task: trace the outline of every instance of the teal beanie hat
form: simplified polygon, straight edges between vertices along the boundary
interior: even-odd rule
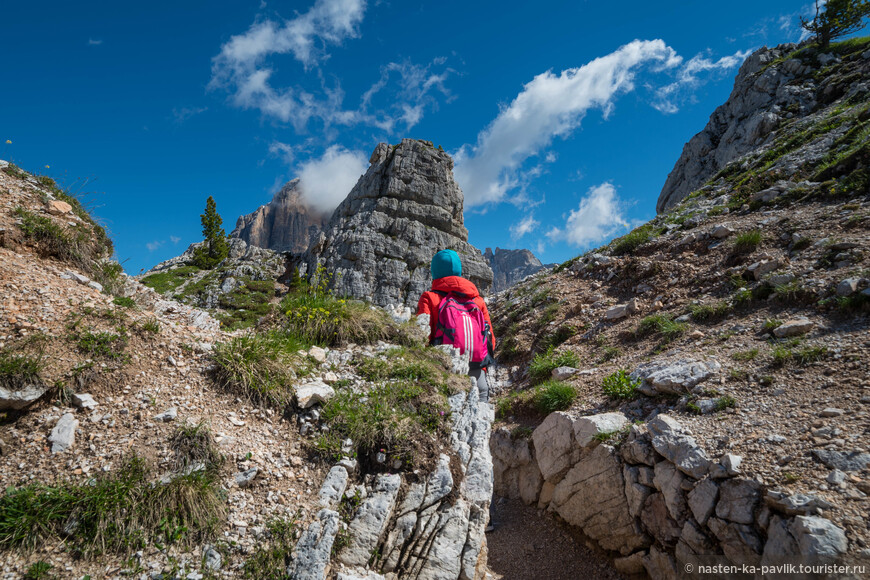
[[[462,268],[460,259],[457,253],[453,250],[446,249],[440,251],[435,254],[431,262],[431,275],[433,280],[449,276],[462,276]]]

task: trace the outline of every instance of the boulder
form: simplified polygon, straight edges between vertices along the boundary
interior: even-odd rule
[[[773,334],[778,338],[787,338],[806,334],[814,328],[815,323],[804,317],[800,317],[787,321],[773,330]]]
[[[723,519],[742,524],[751,524],[755,521],[754,513],[761,500],[761,486],[753,480],[743,479],[730,479],[723,482],[720,486],[719,500],[716,506],[716,516]]]
[[[685,394],[700,383],[718,374],[721,369],[720,363],[714,359],[705,361],[680,359],[675,361],[655,361],[641,365],[630,375],[633,380],[642,380],[638,390],[649,396],[660,394]]]
[[[555,487],[551,507],[567,522],[582,529],[585,534],[595,540],[605,549],[619,551],[622,555],[627,555],[648,544],[648,540],[638,527],[630,513],[626,496],[621,463],[613,447],[603,444],[597,446],[581,458]]]
[[[713,228],[710,234],[713,238],[720,239],[726,238],[734,233],[734,230],[727,224],[720,224]]]
[[[604,315],[606,320],[617,320],[623,318],[629,314],[629,309],[627,304],[621,304],[610,307],[606,310]]]
[[[551,375],[553,379],[561,381],[565,380],[571,377],[579,372],[580,370],[572,367],[562,366],[556,368],[552,370]]]
[[[58,420],[49,437],[49,442],[52,443],[51,453],[60,453],[65,451],[71,447],[74,443],[75,435],[79,422],[72,413],[66,413]]]
[[[751,525],[730,522],[711,516],[707,525],[720,542],[720,546],[725,555],[734,565],[758,565],[763,547],[762,541],[758,534]]]
[[[0,411],[11,410],[20,410],[25,408],[40,399],[48,390],[48,386],[40,383],[34,383],[11,389],[0,385]]]
[[[318,513],[317,518],[300,537],[295,549],[296,555],[291,564],[289,571],[291,580],[324,580],[330,561],[333,544],[338,531],[340,520],[339,514],[333,510],[321,509]]]
[[[69,203],[59,200],[53,200],[48,202],[48,206],[47,209],[50,214],[59,216],[71,213],[73,208]]]
[[[616,412],[580,417],[574,421],[574,432],[576,443],[581,447],[587,447],[595,441],[597,436],[613,433],[621,430],[629,424],[629,420],[622,413]]]
[[[662,492],[668,512],[676,523],[680,525],[685,521],[688,514],[688,508],[682,487],[687,477],[681,472],[671,463],[667,461],[661,461],[655,465],[654,472],[654,484],[657,489]]]
[[[322,485],[318,495],[320,507],[330,509],[337,509],[346,490],[348,481],[348,473],[346,469],[339,465],[331,467]]]
[[[843,297],[849,296],[857,292],[860,283],[860,279],[856,278],[850,278],[842,280],[837,286],[836,291],[837,295]]]
[[[701,479],[709,470],[710,462],[705,453],[676,420],[665,414],[660,414],[648,423],[648,428],[652,437],[652,445],[657,452],[670,461],[682,472],[696,479]]]
[[[814,449],[811,453],[815,459],[819,461],[831,469],[838,469],[844,472],[860,471],[867,468],[870,463],[870,453],[860,451],[842,452],[836,450],[822,449]]]
[[[247,487],[251,485],[258,474],[259,473],[259,469],[255,467],[241,472],[236,473],[234,476],[234,480],[237,486],[241,488]]]
[[[316,404],[323,404],[329,401],[335,394],[335,390],[321,380],[316,380],[311,382],[295,387],[295,392],[297,401],[297,405],[301,408],[308,408]]]
[[[553,412],[533,431],[532,438],[536,458],[543,478],[554,483],[558,482],[579,458],[579,449],[575,443],[573,419],[564,412]]]
[[[81,409],[90,410],[98,406],[98,404],[90,394],[78,393],[72,395],[72,402],[74,406]]]
[[[704,525],[714,512],[719,493],[718,485],[712,480],[708,478],[701,481],[688,495],[688,505],[698,523]]]
[[[807,563],[829,562],[837,559],[847,552],[849,543],[844,531],[827,519],[813,516],[799,516],[789,519],[773,516],[768,529],[768,537],[764,547],[761,565],[771,566],[794,562],[794,558],[799,556]]]

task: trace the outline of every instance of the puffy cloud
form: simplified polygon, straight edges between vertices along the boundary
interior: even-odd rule
[[[151,252],[155,251],[165,244],[165,241],[159,240],[154,240],[156,241],[149,242],[145,244],[149,252]]]
[[[271,20],[256,21],[244,34],[234,36],[222,46],[221,51],[213,60],[211,88],[224,88],[235,92],[233,98],[236,105],[245,108],[255,108],[284,122],[291,122],[298,127],[304,126],[310,117],[323,114],[322,110],[343,97],[340,88],[324,89],[327,94],[325,99],[318,100],[308,92],[298,89],[276,89],[268,83],[274,71],[263,63],[266,57],[275,54],[292,54],[307,70],[328,57],[325,46],[341,44],[345,39],[359,36],[358,27],[364,17],[366,0],[316,0],[315,4],[306,12],[282,23]]]
[[[312,208],[325,213],[333,211],[344,199],[368,167],[367,157],[359,152],[350,151],[338,145],[333,145],[326,150],[322,156],[302,163],[299,168],[300,187],[302,194],[306,201]]]
[[[546,234],[552,242],[563,241],[575,246],[586,246],[603,241],[629,226],[623,215],[621,204],[614,186],[609,181],[588,190],[587,194],[581,201],[577,210],[572,210],[567,217],[564,228],[553,228]]]
[[[656,97],[652,103],[653,107],[663,113],[676,113],[679,109],[678,102],[685,100],[687,92],[691,92],[710,78],[720,76],[741,65],[751,51],[739,51],[732,55],[726,56],[714,61],[708,57],[708,54],[698,54],[677,69],[676,81],[656,89]]]
[[[512,240],[517,240],[526,235],[534,231],[539,226],[539,222],[535,220],[533,214],[530,214],[520,221],[512,225],[509,229]]]
[[[683,60],[661,40],[644,41],[636,40],[605,56],[597,58],[581,67],[564,70],[558,76],[549,70],[533,78],[516,97],[478,136],[476,144],[463,146],[456,154],[456,176],[465,194],[467,207],[501,201],[509,191],[521,185],[524,176],[521,167],[524,162],[550,145],[555,137],[565,137],[577,128],[585,115],[592,108],[601,109],[606,115],[612,112],[614,97],[633,89],[635,76],[643,65],[656,64],[655,71],[677,67]]]

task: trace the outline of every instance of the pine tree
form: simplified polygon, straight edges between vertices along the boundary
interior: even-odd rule
[[[816,41],[822,49],[826,49],[833,39],[861,30],[866,24],[863,20],[870,15],[870,0],[826,0],[816,0],[815,4],[816,12],[815,17],[811,20],[800,18],[802,27],[815,36]]]
[[[194,265],[204,269],[212,269],[227,257],[229,249],[222,223],[222,219],[217,211],[215,202],[212,196],[208,196],[205,213],[200,215],[204,240],[204,244],[195,250]]]

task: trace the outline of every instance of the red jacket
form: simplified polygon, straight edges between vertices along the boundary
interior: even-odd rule
[[[457,292],[472,297],[482,312],[487,323],[492,330],[491,319],[486,304],[473,283],[461,276],[450,276],[433,280],[432,289],[442,292]],[[430,314],[430,341],[434,335],[437,322],[438,307],[442,297],[434,291],[427,291],[422,294],[418,303],[417,315],[424,314]],[[491,334],[492,342],[490,349],[494,350],[495,344],[495,336]]]

